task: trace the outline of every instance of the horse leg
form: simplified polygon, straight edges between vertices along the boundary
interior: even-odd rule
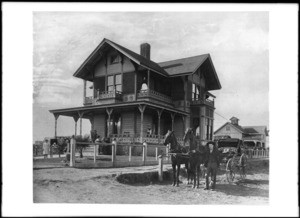
[[[177,177],[176,179],[177,183],[176,185],[178,188],[179,184],[179,180],[180,168],[180,164],[178,164],[177,167]]]
[[[176,164],[172,164],[173,172],[173,182],[172,186],[175,186],[176,182]]]
[[[185,167],[187,171],[187,182],[188,180],[187,184],[189,184],[190,177],[190,173],[189,164],[187,163],[186,162]]]

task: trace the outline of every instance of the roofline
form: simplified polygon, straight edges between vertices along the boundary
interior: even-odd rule
[[[246,133],[242,131],[229,122],[226,122],[226,123],[215,131],[214,130],[214,134],[224,127],[226,124],[229,124],[237,130],[242,133]]]
[[[173,112],[182,114],[187,115],[189,115],[190,114],[184,111],[181,111],[165,106],[160,105],[152,102],[144,101],[137,101],[135,102],[126,102],[115,104],[111,104],[97,105],[85,106],[69,108],[57,109],[49,110],[49,112],[53,114],[58,113],[71,112],[88,110],[99,109],[111,108],[116,107],[129,106],[134,105],[134,106],[138,105],[143,104],[154,107],[161,107],[165,109]]]

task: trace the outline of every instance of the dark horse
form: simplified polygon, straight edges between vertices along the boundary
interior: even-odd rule
[[[177,141],[176,136],[175,138],[174,131],[169,130],[167,134],[165,135],[164,144],[165,145],[166,145],[170,144],[170,148],[169,153],[170,153],[173,171],[173,186],[179,186],[179,178],[180,166],[181,164],[185,164],[185,167],[188,168],[189,156],[184,154],[186,153],[186,151]],[[176,165],[177,167],[177,172],[176,169]]]
[[[205,146],[197,145],[197,141],[195,136],[194,133],[193,129],[189,128],[188,128],[185,133],[184,137],[183,138],[185,144],[187,140],[189,140],[190,146],[189,156],[190,156],[189,160],[188,169],[188,174],[191,174],[194,181],[193,189],[194,188],[196,188],[196,174],[197,176],[197,188],[199,188],[199,178],[201,174],[201,170],[200,165],[203,164],[204,164],[207,152],[208,152],[206,147]]]

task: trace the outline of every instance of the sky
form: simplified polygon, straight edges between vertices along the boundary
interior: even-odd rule
[[[74,73],[87,57],[105,37],[139,54],[139,47],[141,43],[148,42],[151,46],[151,60],[159,62],[209,53],[211,57],[222,87],[220,90],[210,92],[216,96],[215,103],[215,113],[214,130],[218,129],[233,116],[240,118],[239,124],[243,126],[253,125],[262,125],[269,126],[269,12],[263,12],[33,12],[33,141],[41,140],[45,137],[54,136],[54,117],[48,110],[80,106],[83,104],[83,80],[73,77]],[[76,127],[72,118],[59,116],[57,127],[57,135],[73,135]],[[83,120],[83,134],[90,133],[90,124],[88,120]]]

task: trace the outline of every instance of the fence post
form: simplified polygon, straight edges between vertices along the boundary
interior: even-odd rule
[[[129,145],[129,162],[131,162],[132,156],[132,147],[133,146]]]
[[[142,146],[142,160],[145,165],[145,146]]]
[[[158,160],[158,147],[155,148],[155,151],[156,155],[155,153],[156,161]]]
[[[160,182],[163,181],[163,160],[162,155],[159,155],[158,158],[158,177]]]
[[[169,157],[168,152],[169,154],[169,149],[170,148],[166,147],[166,158],[168,163],[169,161]]]
[[[75,139],[71,139],[70,146],[70,167],[75,167],[75,153],[76,143]]]
[[[115,165],[115,156],[116,158],[115,149],[115,145],[113,144],[111,144],[112,148],[112,155],[111,153],[112,157],[112,164],[114,168]]]
[[[97,145],[95,143],[94,148],[94,163],[96,163],[96,157]]]

